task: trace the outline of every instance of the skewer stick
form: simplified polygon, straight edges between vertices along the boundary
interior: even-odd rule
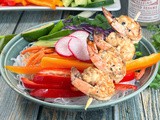
[[[141,12],[139,11],[136,15],[134,19],[136,22],[139,16],[140,16]]]
[[[88,107],[89,107],[93,100],[93,98],[89,98],[86,104],[85,109],[86,111]]]

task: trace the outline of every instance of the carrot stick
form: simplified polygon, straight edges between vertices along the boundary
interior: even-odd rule
[[[45,54],[45,57],[58,58],[63,59],[67,59],[76,60],[78,59],[72,56],[68,57],[61,56],[56,53],[51,53],[53,54]]]
[[[32,62],[41,54],[43,54],[43,51],[40,51],[36,53],[29,57],[28,61],[27,62],[26,66],[32,65]]]
[[[24,54],[28,52],[32,52],[36,50],[38,51],[42,49],[42,48],[46,48],[42,46],[33,46],[31,47],[30,47],[22,51],[21,50],[21,54]]]
[[[39,53],[39,56],[38,56],[32,61],[30,65],[35,65],[39,63],[40,63],[41,60],[44,56],[45,55],[43,51],[40,55]]]
[[[55,52],[55,50],[50,48],[46,49],[44,51],[45,54],[49,54]]]

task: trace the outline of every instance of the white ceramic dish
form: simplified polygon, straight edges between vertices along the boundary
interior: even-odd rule
[[[0,11],[4,11],[17,10],[53,10],[48,7],[33,6],[2,6],[4,7],[0,6]],[[102,8],[101,7],[93,8],[89,8],[75,7],[57,7],[56,10],[67,10],[82,11],[102,11]],[[121,9],[121,7],[120,0],[114,0],[114,4],[106,6],[105,8],[109,11],[116,11]]]

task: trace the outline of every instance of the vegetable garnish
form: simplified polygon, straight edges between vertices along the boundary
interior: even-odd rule
[[[84,96],[84,94],[82,92],[78,91],[73,91],[69,89],[35,89],[31,91],[30,94],[32,96],[40,98],[66,98],[75,97]]]
[[[129,71],[133,71],[140,70],[144,68],[149,67],[155,64],[159,61],[160,61],[160,53],[155,53],[148,56],[146,56],[133,60],[127,61],[126,66],[126,70]]]
[[[23,74],[34,74],[38,72],[43,69],[41,66],[11,66],[8,65],[4,67],[14,73]]]
[[[44,69],[36,73],[33,78],[33,82],[41,84],[52,84],[56,83],[63,84],[70,84],[71,86],[70,73],[70,69],[63,69],[65,68],[61,69],[60,68],[56,69]]]
[[[129,89],[133,90],[137,90],[137,86],[129,84],[122,84],[118,83],[120,84],[115,84],[115,89],[119,91],[125,91]]]
[[[85,70],[83,69],[90,67],[88,66],[93,66],[93,64],[91,63],[84,62],[77,60],[73,60],[61,59],[57,58],[43,57],[40,64],[43,68],[68,68],[69,69],[74,66],[78,68],[80,70]]]
[[[26,88],[33,89],[63,89],[70,88],[71,85],[72,87],[71,83],[69,84],[63,84],[59,83],[49,84],[44,83],[42,84],[36,83],[32,81],[27,78],[22,77],[21,79],[23,83],[23,84]]]

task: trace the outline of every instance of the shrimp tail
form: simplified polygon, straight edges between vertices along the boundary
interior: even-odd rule
[[[89,95],[89,91],[92,86],[88,83],[82,80],[81,75],[80,77],[80,72],[74,67],[72,67],[71,70],[71,77],[72,85],[82,92],[87,95]]]
[[[113,18],[112,14],[103,7],[102,6],[102,10],[104,15],[110,24],[111,23],[113,22]]]

